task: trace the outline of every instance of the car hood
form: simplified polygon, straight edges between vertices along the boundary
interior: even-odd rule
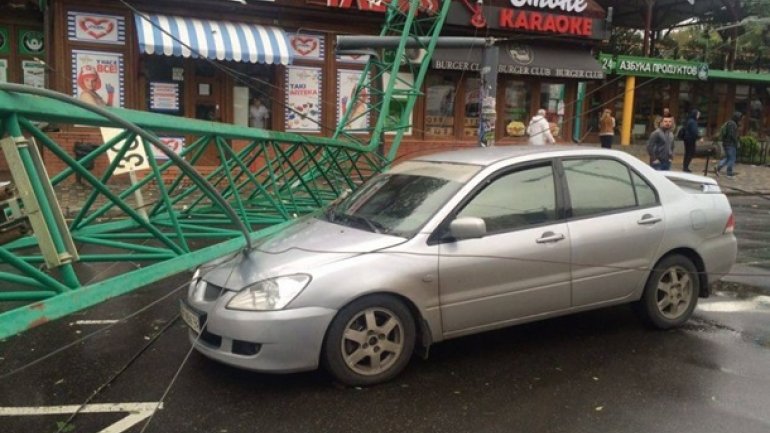
[[[282,230],[259,241],[254,248],[235,255],[228,260],[223,261],[204,273],[203,278],[212,284],[232,290],[239,290],[246,286],[268,278],[299,273],[313,274],[313,270],[328,263],[346,259],[360,254],[389,247],[403,242],[404,238],[381,234],[335,224],[315,218],[307,217],[299,220]]]

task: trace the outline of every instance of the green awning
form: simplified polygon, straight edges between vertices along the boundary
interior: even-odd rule
[[[744,81],[756,83],[760,82],[763,83],[770,83],[770,73],[756,73],[737,71],[716,70],[712,69],[709,72],[709,80],[723,80]]]

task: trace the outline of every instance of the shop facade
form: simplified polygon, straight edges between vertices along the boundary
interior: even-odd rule
[[[609,107],[617,114],[619,130],[626,132],[628,140],[625,144],[644,142],[656,126],[665,108],[669,109],[679,125],[683,124],[692,109],[700,110],[699,127],[703,137],[714,138],[722,126],[738,110],[745,116],[739,127],[741,135],[750,135],[761,140],[766,140],[770,132],[770,74],[750,73],[709,69],[706,63],[602,54],[600,60],[607,75],[605,82],[593,84],[597,91],[587,99],[585,113],[586,134],[590,135],[598,114],[589,107]],[[633,86],[632,100],[629,104],[627,89]],[[628,119],[631,124],[624,124]]]
[[[42,13],[49,24],[44,60],[49,67],[44,86],[92,103],[275,130],[331,136],[368,58],[362,56],[334,54],[334,44],[339,34],[377,35],[384,20],[384,5],[352,0],[286,0],[240,3],[220,0],[203,0],[190,9],[189,2],[135,0],[124,2],[100,0],[51,0]],[[592,52],[606,35],[605,11],[593,1],[547,3],[515,0],[498,0],[479,10],[454,1],[442,34],[449,36],[492,36],[513,40],[501,44],[497,97],[496,141],[500,144],[525,143],[524,127],[538,108],[544,108],[559,142],[571,141],[575,128],[578,82],[599,82],[605,74]],[[404,152],[459,144],[472,145],[478,141],[480,51],[437,50],[413,112],[413,126],[403,141]],[[85,140],[88,130],[62,130],[63,143]],[[422,8],[436,10],[440,3],[424,0]],[[373,120],[365,117],[357,120],[364,125]],[[11,81],[19,81],[18,72],[14,72]]]

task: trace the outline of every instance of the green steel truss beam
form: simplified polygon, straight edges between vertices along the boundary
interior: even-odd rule
[[[51,198],[42,193],[19,199],[21,210],[35,209],[52,215],[58,211],[66,216],[63,227],[49,222],[47,228],[0,243],[0,339],[194,267],[212,259],[245,248],[246,240],[232,219],[233,214],[248,228],[250,240],[261,237],[292,219],[316,210],[383,169],[389,162],[357,142],[269,131],[123,109],[108,110],[154,136],[185,137],[187,144],[180,156],[197,169],[208,167],[205,174],[168,160],[150,158],[150,169],[139,173],[133,185],[126,174],[115,174],[115,170],[138,134],[126,131],[77,160],[58,143],[61,134],[47,132],[38,126],[43,122],[65,128],[70,126],[117,127],[113,121],[71,102],[23,93],[18,86],[0,84],[0,137],[38,147],[47,167],[64,166],[61,172],[48,174],[33,164],[18,164],[25,177],[50,185],[56,193]],[[56,239],[71,239],[77,250],[75,259],[50,267],[39,242],[43,230]],[[62,209],[56,195],[76,188],[83,196],[78,209]],[[119,275],[95,276],[92,263],[130,268]],[[197,177],[212,185],[235,213],[231,214],[198,184]],[[154,145],[147,139],[141,141],[149,155]],[[138,209],[136,192],[143,194],[144,208]],[[110,164],[107,153],[111,147],[118,157]],[[86,169],[94,161],[98,170]],[[74,182],[77,174],[84,185]],[[54,245],[62,251],[63,242]],[[142,264],[139,268],[125,263]]]
[[[404,134],[411,128],[411,115],[451,2],[443,1],[437,14],[420,9],[420,0],[410,0],[408,9],[398,2],[385,0],[388,8],[381,36],[400,36],[399,47],[370,57],[343,117],[331,138],[284,133],[116,108],[101,112],[62,95],[30,95],[24,86],[0,84],[0,138],[6,137],[3,148],[13,149],[21,162],[13,167],[30,185],[31,193],[18,201],[23,211],[37,214],[29,220],[46,221],[45,228],[10,239],[0,236],[0,288],[0,339],[122,294],[244,248],[254,240],[274,232],[294,218],[318,209],[386,167],[395,157]],[[41,122],[61,127],[121,127],[126,131],[77,160],[57,142],[61,135],[40,128]],[[149,158],[150,168],[131,181],[115,172],[137,136],[149,156],[153,147],[162,148],[158,136],[184,137],[187,144],[179,158],[166,149],[167,161]],[[62,210],[55,193],[78,187],[73,180],[76,176],[84,180],[82,208]],[[102,276],[93,273],[91,263],[128,268]],[[406,47],[409,40],[417,41],[422,52],[417,61],[411,60]],[[354,101],[368,99],[365,110],[351,118]],[[372,120],[356,131],[349,125],[362,115]],[[35,163],[34,145],[40,148],[45,160]],[[64,166],[50,177],[44,167]],[[111,163],[107,162],[108,148],[119,156]],[[386,135],[390,146],[386,156],[381,154]],[[42,250],[40,239],[50,239],[48,250]],[[99,169],[95,174],[87,168],[95,161]],[[18,217],[5,208],[6,219]],[[57,223],[57,215],[65,215],[64,223]],[[205,174],[196,172],[201,167],[210,168]],[[139,261],[143,267],[125,266]],[[138,194],[145,203],[140,209]]]

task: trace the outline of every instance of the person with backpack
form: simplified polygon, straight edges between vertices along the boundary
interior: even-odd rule
[[[647,150],[651,161],[650,165],[656,170],[670,170],[671,166],[671,161],[673,154],[673,144],[674,138],[672,130],[674,122],[671,116],[662,118],[658,128],[651,133],[647,145]]]
[[[723,167],[727,167],[727,176],[731,179],[735,176],[734,167],[737,155],[737,150],[739,142],[738,131],[738,125],[741,120],[742,116],[741,112],[736,111],[731,119],[726,122],[720,130],[719,138],[723,147],[725,156],[719,162],[714,169],[715,176],[719,178],[720,171]]]
[[[693,109],[690,113],[681,133],[684,144],[683,172],[691,172],[689,166],[695,154],[696,148],[696,142],[703,139],[699,137],[698,120],[701,114],[698,109]]]

